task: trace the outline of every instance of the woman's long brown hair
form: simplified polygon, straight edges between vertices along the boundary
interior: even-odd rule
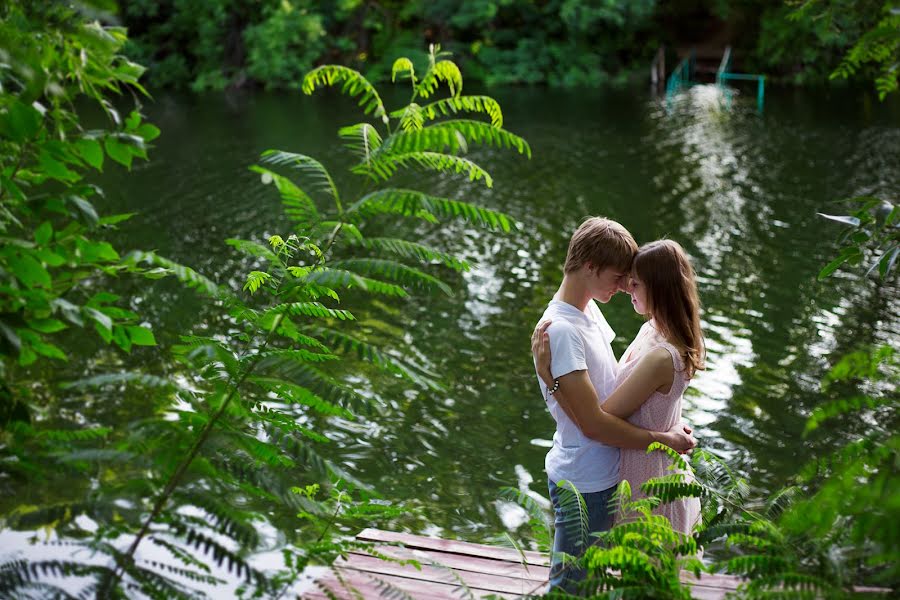
[[[635,256],[632,268],[635,277],[646,286],[648,308],[661,335],[682,352],[688,377],[693,377],[696,371],[704,369],[705,347],[699,316],[699,300],[694,269],[685,251],[678,243],[671,240],[657,240],[641,247]]]

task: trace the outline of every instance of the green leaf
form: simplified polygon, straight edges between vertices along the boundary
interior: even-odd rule
[[[416,80],[414,65],[410,59],[405,57],[400,57],[395,60],[392,66],[391,75],[391,82],[396,82],[398,75],[406,74],[411,79],[414,84]]]
[[[485,113],[490,117],[492,127],[502,127],[503,121],[502,111],[498,102],[489,96],[459,96],[440,100],[421,107],[421,111],[424,116],[432,120],[442,116],[464,112],[474,112]]]
[[[330,86],[342,84],[341,92],[355,98],[359,97],[358,103],[363,109],[365,114],[371,114],[377,118],[387,119],[386,113],[383,102],[372,84],[359,72],[346,67],[335,65],[323,65],[313,70],[304,77],[302,84],[302,90],[304,94],[310,95],[318,88],[324,86]]]
[[[65,262],[65,258],[54,252],[46,248],[38,248],[33,251],[33,255],[45,263],[51,266],[62,266]]]
[[[225,243],[244,253],[257,258],[264,258],[268,261],[280,264],[281,262],[273,251],[263,245],[253,241],[230,238]]]
[[[130,131],[133,130],[140,125],[141,119],[141,114],[137,111],[132,111],[126,119],[125,124],[126,129]]]
[[[476,224],[509,233],[512,224],[505,214],[465,202],[433,196],[414,190],[402,189],[383,189],[366,195],[348,209],[347,213],[351,214],[356,213],[365,218],[380,214],[396,214],[419,217],[423,214],[440,217],[457,218]]]
[[[96,225],[99,220],[99,216],[91,203],[80,196],[68,196],[67,200],[73,203],[79,211],[85,218],[90,225]]]
[[[336,309],[330,309],[317,302],[294,302],[290,303],[286,303],[275,306],[266,311],[266,314],[287,314],[295,316],[301,315],[305,316],[321,318],[325,317],[343,320],[354,320],[355,318],[349,311]]]
[[[380,276],[397,282],[405,286],[410,286],[428,290],[438,290],[449,296],[453,295],[451,288],[444,282],[430,275],[412,267],[394,261],[383,259],[345,259],[332,262],[332,269],[336,270],[345,269],[366,276]]]
[[[139,326],[125,326],[129,338],[134,345],[145,346],[152,346],[156,345],[156,341],[154,335],[150,329]]]
[[[102,172],[104,157],[103,150],[100,144],[96,139],[86,138],[81,138],[75,142],[75,148],[78,155],[82,158],[91,166]]]
[[[39,163],[44,172],[50,177],[65,183],[72,183],[77,181],[81,178],[76,172],[72,171],[62,162],[53,157],[47,151],[42,150],[39,155]]]
[[[120,259],[119,255],[110,243],[106,242],[97,242],[80,237],[76,239],[76,246],[84,262],[90,263],[116,261]]]
[[[29,288],[38,287],[50,288],[52,284],[52,280],[48,271],[31,254],[20,254],[16,253],[9,256],[9,265],[16,278]]]
[[[456,271],[468,271],[472,267],[467,261],[457,258],[451,255],[417,243],[395,238],[368,238],[357,243],[371,250],[388,252],[404,258],[418,260],[424,262],[438,262]]]
[[[446,83],[450,89],[451,95],[457,97],[461,94],[463,83],[461,72],[456,64],[448,60],[443,60],[435,63],[429,70],[416,88],[419,95],[426,98],[432,95],[437,89],[440,81]]]
[[[861,251],[857,248],[845,248],[840,255],[825,266],[819,273],[817,278],[821,281],[829,276],[843,264],[855,256],[857,257],[861,256]]]
[[[255,293],[263,284],[271,279],[271,275],[265,272],[257,271],[252,271],[247,275],[247,280],[243,288],[245,291],[249,289],[251,294]]]
[[[107,154],[115,161],[130,169],[133,159],[133,155],[129,147],[121,142],[115,136],[107,136],[104,141],[104,146]]]
[[[399,297],[407,297],[407,293],[402,287],[367,277],[345,270],[330,268],[321,268],[307,274],[304,278],[307,283],[313,283],[331,289],[340,287],[347,288],[357,288],[385,295]]]
[[[27,321],[29,327],[42,333],[54,333],[67,328],[66,324],[56,319],[48,318],[46,319],[33,319]]]
[[[319,214],[315,203],[308,194],[290,180],[270,170],[255,165],[250,167],[252,171],[260,173],[264,184],[274,183],[280,194],[286,216],[295,222],[307,228],[312,226],[320,220]]]
[[[315,159],[306,155],[276,150],[267,150],[260,155],[263,162],[279,166],[287,166],[298,170],[301,176],[310,181],[312,189],[320,191],[331,196],[335,203],[339,203],[340,199],[337,187],[329,172],[322,163]]]
[[[98,224],[105,226],[111,226],[116,225],[121,222],[128,220],[136,215],[138,213],[123,213],[120,214],[105,216],[99,219]]]
[[[53,229],[51,224],[49,221],[45,221],[34,231],[34,238],[36,243],[41,246],[45,245],[51,241],[53,234]]]
[[[487,171],[471,160],[453,155],[430,151],[417,151],[413,152],[382,154],[370,164],[363,163],[352,169],[353,173],[367,175],[376,180],[386,180],[393,176],[399,168],[417,167],[438,172],[465,174],[472,181],[484,180],[485,184],[488,188],[492,187],[493,179]]]
[[[0,118],[0,130],[13,141],[17,143],[22,143],[27,141],[34,137],[39,131],[42,121],[42,117],[39,111],[32,106],[30,106],[15,99],[9,106],[5,115]]]
[[[153,125],[148,123],[144,123],[139,127],[135,131],[135,133],[143,138],[145,142],[149,142],[157,138],[161,133],[159,128]]]
[[[37,354],[27,345],[22,345],[20,351],[18,361],[21,366],[27,366],[34,363],[37,358]]]

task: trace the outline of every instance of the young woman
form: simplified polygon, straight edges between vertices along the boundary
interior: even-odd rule
[[[699,304],[694,271],[684,249],[672,240],[659,240],[645,245],[639,249],[634,259],[628,289],[635,311],[648,319],[619,361],[616,388],[603,404],[603,410],[648,430],[666,431],[681,421],[682,397],[695,373],[704,368],[705,352],[699,318]],[[660,451],[648,454],[644,451],[622,449],[620,465],[620,480],[629,480],[635,498],[642,497],[640,486],[649,479],[669,474],[670,459]],[[675,529],[689,534],[699,519],[700,504],[698,498],[688,498],[661,505],[656,511],[668,518]],[[539,374],[545,382],[553,383],[549,342],[545,332],[544,343],[535,346],[535,359]]]

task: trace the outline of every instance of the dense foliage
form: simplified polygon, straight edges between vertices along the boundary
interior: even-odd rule
[[[139,92],[142,68],[120,55],[125,32],[85,21],[60,4],[5,7],[0,20],[0,37],[18,42],[4,49],[0,125],[3,129],[2,365],[4,384],[0,405],[0,484],[3,490],[1,535],[42,530],[47,537],[33,548],[7,547],[0,563],[0,596],[190,597],[224,584],[229,594],[281,596],[310,562],[328,563],[354,544],[340,535],[397,515],[400,509],[327,459],[328,437],[316,430],[317,419],[377,415],[377,405],[344,381],[373,367],[430,390],[439,385],[418,365],[418,352],[384,348],[391,335],[368,336],[354,330],[354,314],[339,304],[344,293],[356,300],[372,295],[400,299],[418,291],[450,292],[448,285],[425,269],[447,273],[469,269],[469,264],[436,248],[388,234],[398,220],[433,223],[458,218],[501,232],[512,226],[505,215],[456,200],[384,185],[399,171],[420,167],[436,177],[460,173],[491,186],[489,172],[462,155],[470,143],[530,151],[527,142],[501,128],[502,111],[490,97],[463,97],[459,68],[435,51],[417,75],[412,61],[399,61],[395,74],[410,81],[413,99],[431,99],[388,112],[375,88],[354,70],[324,66],[306,76],[305,90],[339,83],[375,120],[340,129],[347,148],[360,157],[353,170],[365,184],[341,191],[323,163],[302,154],[271,150],[252,169],[278,193],[291,230],[264,240],[227,240],[253,265],[240,289],[231,289],[152,252],[134,251],[123,258],[102,235],[129,215],[101,217],[87,199],[101,188],[84,181],[88,170],[146,157],[146,142],[159,133],[134,110],[122,119],[112,92]],[[182,335],[179,345],[147,351],[171,355],[167,369],[124,368],[113,356],[86,363],[94,370],[75,380],[61,382],[48,374],[47,360],[66,360],[67,349],[80,343],[81,332],[54,344],[48,339],[71,327],[89,327],[126,353],[156,340],[128,299],[112,293],[114,277],[128,274],[152,279],[175,277],[217,306],[220,318]],[[109,129],[83,130],[83,100],[98,102],[109,118]],[[283,567],[262,569],[254,564],[254,553],[271,548],[277,535]],[[124,402],[126,390],[139,391],[144,401],[138,411]],[[490,121],[442,118],[472,111]],[[83,485],[59,488],[77,472]],[[150,353],[137,365],[156,365]]]
[[[308,0],[191,0],[142,0],[123,4],[123,21],[129,30],[133,55],[149,66],[152,85],[215,89],[253,81],[268,88],[297,87],[302,73],[322,62],[337,62],[362,71],[372,82],[388,78],[395,59],[404,55],[423,60],[429,43],[438,43],[457,57],[470,79],[490,84],[547,84],[551,86],[593,86],[644,74],[658,47],[666,45],[671,65],[695,46],[721,52],[726,44],[734,45],[738,68],[803,83],[825,82],[836,68],[846,75],[867,79],[874,70],[880,73],[879,90],[896,86],[898,23],[894,0],[810,0],[801,4],[779,0],[696,0],[674,3],[647,0],[436,0],[312,2]]]

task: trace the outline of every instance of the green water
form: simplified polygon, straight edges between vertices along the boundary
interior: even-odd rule
[[[900,102],[876,103],[866,93],[769,90],[765,112],[757,115],[752,99],[738,100],[730,112],[717,110],[712,88],[702,87],[683,98],[672,113],[642,89],[584,93],[521,89],[491,90],[504,108],[505,126],[530,141],[534,158],[481,150],[470,155],[494,175],[494,188],[450,178],[429,189],[436,194],[473,201],[512,215],[521,227],[509,236],[492,235],[462,224],[417,230],[416,235],[478,263],[474,271],[450,278],[455,297],[420,297],[358,312],[399,334],[402,347],[416,346],[447,386],[443,393],[426,392],[386,377],[361,377],[353,384],[384,402],[379,415],[357,421],[332,420],[322,424],[334,442],[323,451],[384,494],[418,509],[396,523],[397,528],[482,541],[516,526],[522,514],[497,499],[500,486],[525,486],[546,496],[543,461],[554,427],[536,385],[528,346],[531,329],[559,283],[568,237],[584,216],[600,214],[622,221],[641,243],[667,235],[681,242],[695,259],[709,349],[708,370],[698,376],[686,399],[685,414],[703,445],[725,454],[761,494],[781,486],[803,461],[837,442],[843,429],[832,429],[806,441],[800,436],[806,414],[822,399],[817,388],[831,352],[877,342],[898,344],[898,290],[845,272],[822,284],[814,276],[833,254],[838,226],[815,217],[816,210],[840,211],[829,203],[849,195],[876,194],[895,198],[900,186]],[[260,238],[289,231],[275,194],[246,169],[264,149],[275,148],[315,155],[335,172],[348,161],[336,142],[336,127],[358,121],[353,104],[338,97],[256,93],[230,96],[158,96],[145,112],[163,131],[147,162],[129,174],[110,172],[104,178],[109,211],[140,213],[117,235],[120,248],[154,249],[223,283],[240,284],[247,265],[222,241],[229,237]],[[192,293],[163,281],[131,291],[165,345],[209,316]],[[618,334],[615,349],[620,353],[641,325],[626,296],[617,297],[603,310]],[[152,370],[167,370],[150,350],[136,357]]]

